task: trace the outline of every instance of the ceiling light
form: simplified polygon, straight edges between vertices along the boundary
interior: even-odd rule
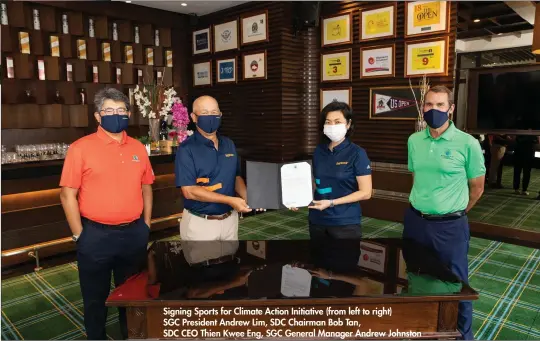
[[[184,7],[188,5],[185,3],[181,3],[181,6],[185,6]]]
[[[131,3],[133,1],[129,0],[124,1],[127,3]]]
[[[476,23],[480,22],[480,19],[474,19],[475,24]]]
[[[501,33],[496,34],[499,36],[500,36],[503,34]]]

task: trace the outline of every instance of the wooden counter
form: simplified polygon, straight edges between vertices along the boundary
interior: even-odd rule
[[[59,183],[64,160],[49,161],[2,165],[2,250],[3,254],[2,267],[9,266],[33,260],[25,253],[4,258],[5,251],[21,248],[35,244],[48,242],[72,236],[61,205],[59,196],[60,192]],[[174,155],[168,154],[159,154],[149,157],[156,177],[153,187],[154,201],[152,218],[159,220],[181,213],[183,209],[183,202],[181,193],[174,185]],[[41,257],[57,254],[74,250],[74,245],[62,243],[48,248],[40,252]],[[177,219],[171,219],[152,225],[153,232],[179,225]]]
[[[432,339],[461,337],[457,330],[458,304],[460,300],[477,300],[478,293],[460,280],[427,249],[413,242],[399,239],[378,239],[362,241],[334,241],[326,240],[321,243],[312,240],[179,242],[156,242],[149,251],[146,270],[134,276],[112,292],[107,301],[108,306],[127,307],[129,339],[136,339],[287,339]],[[294,297],[285,291],[286,286],[308,288]],[[315,269],[331,273],[331,277],[311,275]],[[304,268],[292,271],[290,265]],[[374,248],[383,252],[375,257]],[[389,334],[389,331],[407,334]]]

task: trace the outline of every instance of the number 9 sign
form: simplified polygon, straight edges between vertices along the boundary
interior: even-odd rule
[[[425,66],[426,65],[428,65],[429,61],[430,60],[426,57],[425,56],[422,60],[422,64]]]

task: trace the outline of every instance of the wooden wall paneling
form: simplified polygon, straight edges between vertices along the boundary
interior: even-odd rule
[[[28,30],[30,38],[30,51],[32,55],[37,55],[41,56],[47,54],[45,53],[51,49],[48,49],[49,42],[48,40],[48,36],[45,35],[45,32],[37,30]]]
[[[67,12],[68,16],[68,20],[69,32],[71,35],[78,36],[83,36],[85,31],[84,30],[84,21],[82,13],[77,11],[78,12],[71,11]]]
[[[359,41],[359,17],[358,9],[362,8],[369,9],[372,4],[365,2],[322,2],[321,16],[325,16],[344,12],[353,11],[353,44],[347,46],[353,49],[352,57],[353,81],[342,85],[353,86],[353,101],[352,105],[355,122],[355,130],[352,140],[365,148],[371,160],[401,163],[407,163],[407,156],[406,143],[408,138],[414,131],[414,121],[369,120],[369,87],[392,86],[409,86],[409,81],[404,76],[404,47],[405,3],[398,2],[397,9],[397,38],[385,39],[361,43]],[[360,47],[392,43],[396,44],[395,64],[396,78],[377,78],[360,80],[359,76],[360,72]],[[455,54],[451,52],[448,57],[448,67],[449,75],[445,77],[429,77],[431,84],[440,84],[453,88],[453,74]],[[453,2],[449,4],[451,8],[450,27],[450,38],[449,51],[454,51],[457,25],[457,3]],[[413,85],[418,85],[418,79],[412,78]],[[323,48],[324,51],[332,51],[338,48]],[[436,34],[433,36],[445,36],[445,34]],[[383,5],[378,3],[374,6]]]
[[[130,21],[126,20],[119,20],[117,21],[118,27],[118,37],[120,42],[132,43],[134,40],[134,34],[133,27]]]
[[[138,65],[142,65],[145,64],[144,57],[144,49],[142,45],[143,44],[138,44],[134,43],[133,45],[132,43],[133,51],[133,60],[134,64]]]
[[[40,106],[42,117],[43,115],[43,127],[54,128],[69,127],[70,125],[69,107],[67,105],[55,104],[49,104]]]
[[[151,24],[143,23],[145,24],[138,24],[139,28],[140,44],[144,45],[153,46],[155,42],[154,41],[154,32]]]
[[[26,28],[26,16],[25,12],[27,4],[21,1],[10,1],[6,2],[8,13],[8,17],[9,25],[13,27],[22,28]]]
[[[16,47],[18,46],[12,43],[17,42],[16,36],[17,35],[13,36],[14,31],[11,27],[6,25],[2,25],[0,29],[1,39],[1,51],[4,52],[8,52],[17,51]],[[5,63],[4,60],[3,63]],[[14,38],[16,39],[11,39]]]
[[[159,29],[160,37],[160,46],[167,47],[165,48],[171,47],[171,29],[169,28],[161,28]]]
[[[53,32],[57,32],[57,20],[56,11],[54,7],[38,5],[32,7],[39,11],[40,24],[40,28],[42,31]]]
[[[77,58],[77,50],[76,43],[73,36],[70,34],[59,34],[60,52],[61,57],[66,58]]]
[[[16,79],[3,79],[2,82],[3,84],[1,94],[2,92],[2,104],[14,104],[18,103],[20,97],[22,92],[25,90],[21,89],[23,83]]]

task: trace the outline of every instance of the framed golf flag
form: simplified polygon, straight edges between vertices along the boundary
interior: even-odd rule
[[[237,60],[235,56],[234,58],[216,60],[216,67],[217,83],[236,83],[237,81],[236,62]]]
[[[352,43],[353,39],[352,30],[352,13],[346,13],[346,14],[322,18],[321,33],[322,48],[323,47],[339,45],[348,44]]]
[[[202,86],[211,86],[212,80],[212,70],[211,61],[206,61],[208,62],[204,62],[193,64],[193,87]]]
[[[341,102],[345,103],[350,106],[352,106],[352,87],[335,87],[331,88],[325,89],[320,89],[320,111],[327,105],[332,102]]]
[[[351,49],[346,50],[338,51],[330,53],[321,53],[321,64],[322,62],[321,71],[321,82],[328,82],[351,81],[352,68],[351,59]]]
[[[418,111],[417,102],[420,98],[420,86],[413,86],[413,90],[408,86],[395,86],[393,87],[376,87],[370,88],[369,101],[369,119],[375,119],[398,120],[414,120],[418,119]]]
[[[392,38],[396,36],[397,8],[397,3],[368,9],[360,9],[360,41],[366,41],[380,39]]]
[[[267,59],[266,50],[261,52],[243,55],[243,66],[244,70],[243,75],[243,80],[260,79],[267,79],[266,61]]]
[[[207,28],[192,32],[193,48],[193,55],[199,54],[210,53],[212,49],[211,44],[211,32],[210,28]]]
[[[449,2],[445,1],[414,1],[405,3],[405,37],[428,35],[435,33],[449,32],[449,27],[450,9]]]
[[[415,41],[405,41],[405,77],[422,77],[423,75],[440,76],[448,76],[448,59],[449,37],[437,38],[427,39]]]

